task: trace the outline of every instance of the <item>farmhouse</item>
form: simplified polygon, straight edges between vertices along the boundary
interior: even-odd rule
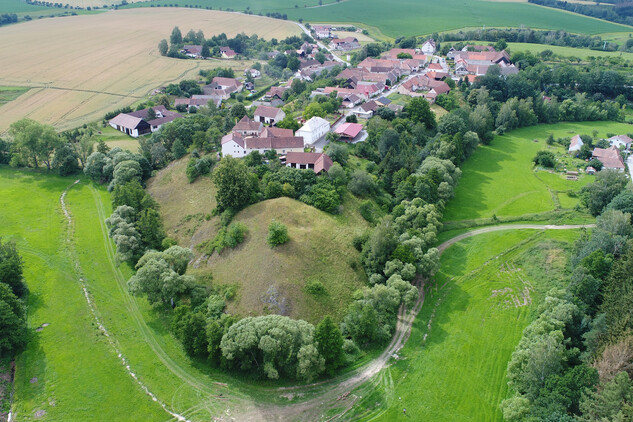
[[[207,106],[211,100],[214,103],[216,107],[220,107],[222,99],[216,96],[210,95],[194,95],[190,98],[179,98],[175,99],[174,106],[185,105],[187,109],[192,108],[198,109],[203,106]]]
[[[378,107],[378,103],[373,100],[365,103],[352,112],[358,117],[367,119],[371,118]]]
[[[234,78],[214,77],[211,82],[211,83],[203,87],[203,93],[206,95],[213,95],[217,96],[222,99],[226,99],[230,98],[230,94],[236,92],[241,92],[243,89],[243,84],[238,80]]]
[[[285,164],[286,166],[300,169],[312,169],[317,174],[329,171],[330,168],[333,164],[333,162],[327,154],[322,153],[300,152],[288,152],[285,157],[281,157],[282,164]]]
[[[181,51],[181,52],[189,57],[194,58],[198,58],[202,57],[202,46],[200,45],[184,45],[182,50]]]
[[[264,99],[268,100],[277,99],[282,100],[284,92],[290,88],[287,86],[273,86],[265,93],[264,98]]]
[[[429,39],[422,44],[421,49],[422,52],[427,55],[431,55],[435,53],[436,49],[436,44],[434,40],[433,39]]]
[[[609,140],[610,145],[617,148],[623,147],[624,149],[629,150],[631,145],[632,142],[633,144],[633,139],[626,135],[617,135],[607,139],[608,142]]]
[[[110,126],[132,137],[136,137],[156,131],[164,124],[172,121],[178,118],[182,117],[179,113],[167,110],[164,106],[157,106],[152,108],[156,116],[152,119],[148,120],[149,109],[145,109],[129,113],[121,113],[109,121]]]
[[[258,78],[261,76],[261,72],[259,70],[252,68],[248,69],[247,68],[244,72],[244,76],[249,76],[249,75],[253,78]]]
[[[285,112],[279,108],[267,106],[259,105],[254,114],[254,120],[257,122],[266,123],[264,124],[274,125],[280,121],[285,117]]]
[[[580,151],[584,143],[579,135],[575,135],[575,136],[571,138],[570,145],[568,151],[570,153],[572,153]]]
[[[315,25],[311,27],[314,31],[315,35],[317,39],[324,39],[332,37],[331,32],[331,26],[329,25]]]
[[[612,146],[606,149],[600,148],[595,148],[592,154],[592,158],[598,159],[601,163],[602,162],[605,169],[609,169],[616,170],[622,173],[625,169],[625,165],[619,150],[616,147]]]
[[[296,132],[296,136],[301,136],[304,140],[304,144],[311,145],[321,138],[326,135],[330,128],[330,123],[326,120],[317,116],[315,116],[310,119]]]
[[[260,122],[255,122],[245,115],[232,129],[234,133],[238,133],[241,137],[248,136],[259,136],[263,129],[263,124]]]
[[[340,39],[337,38],[332,40],[329,46],[331,49],[344,51],[356,49],[361,48],[357,38],[353,37],[348,37]]]
[[[243,137],[237,132],[232,132],[222,137],[221,142],[222,156],[226,157],[230,155],[236,158],[240,158],[247,155],[246,151]]]
[[[335,129],[334,133],[338,135],[341,140],[348,142],[352,142],[358,135],[361,131],[363,127],[361,124],[355,123],[344,123]]]
[[[411,96],[423,96],[433,102],[435,97],[440,94],[444,94],[450,92],[450,88],[446,82],[434,80],[427,75],[419,75],[408,80],[399,86],[396,90],[401,94]],[[427,94],[431,93],[431,95]]]
[[[267,151],[272,150],[280,154],[285,154],[289,152],[303,152],[304,148],[304,142],[302,137],[292,136],[288,137],[268,137],[264,138],[260,137],[250,137],[244,139],[246,154],[247,154],[253,151],[258,151],[263,154]]]
[[[227,59],[232,59],[236,57],[237,53],[229,47],[220,47],[220,53],[222,58]]]

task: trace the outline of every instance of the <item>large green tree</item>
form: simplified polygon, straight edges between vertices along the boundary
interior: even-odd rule
[[[26,344],[27,337],[26,326],[26,322],[24,318],[24,309],[22,304],[19,299],[15,296],[8,285],[0,283],[0,358],[6,356],[11,356]]]
[[[256,186],[256,176],[250,173],[247,167],[241,160],[229,156],[223,158],[218,164],[213,173],[213,180],[217,188],[217,193],[216,198],[218,206],[221,210],[230,209],[240,209],[250,203]]]
[[[30,119],[22,119],[12,124],[9,129],[9,135],[13,138],[14,160],[14,164],[31,166],[37,168],[43,162],[49,170],[51,167],[51,157],[55,149],[62,144],[58,135],[52,126],[42,124]]]
[[[4,283],[10,287],[15,295],[22,296],[26,291],[26,287],[23,282],[23,262],[21,257],[14,242],[10,241],[3,243],[0,237],[0,283]]]
[[[315,335],[315,339],[317,343],[317,349],[321,355],[325,360],[325,367],[328,374],[333,375],[335,370],[344,363],[343,360],[343,352],[342,348],[343,344],[343,338],[340,330],[329,315],[326,315],[319,323],[316,328]]]

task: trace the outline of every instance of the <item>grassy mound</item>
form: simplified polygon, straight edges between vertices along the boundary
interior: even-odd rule
[[[220,227],[219,217],[211,217],[210,213],[215,207],[215,188],[210,178],[204,176],[191,185],[186,179],[185,170],[188,158],[184,158],[171,164],[148,183],[148,190],[161,205],[161,212],[168,235],[177,239],[180,245],[192,248],[196,255],[189,272],[201,276],[212,274],[212,284],[234,286],[237,295],[228,303],[228,312],[243,316],[272,314],[282,314],[316,323],[327,313],[340,320],[344,314],[353,292],[367,283],[360,262],[360,255],[352,245],[352,238],[367,228],[367,224],[358,213],[358,200],[348,194],[343,203],[344,212],[334,216],[289,198],[278,198],[257,203],[238,213],[233,221],[244,223],[249,230],[244,242],[236,248],[206,256],[202,245],[214,238]],[[272,220],[280,221],[288,227],[290,242],[272,249],[267,243],[268,226]]]

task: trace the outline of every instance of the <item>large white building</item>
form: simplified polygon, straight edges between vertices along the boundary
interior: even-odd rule
[[[322,137],[325,136],[330,129],[330,123],[326,120],[317,116],[315,116],[310,119],[296,132],[296,136],[302,136],[306,145],[311,145],[313,144]]]

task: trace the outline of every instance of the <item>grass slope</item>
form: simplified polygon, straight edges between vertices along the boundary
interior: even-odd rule
[[[622,57],[627,60],[633,60],[633,53],[614,51],[605,51],[559,46],[555,46],[542,44],[520,43],[508,43],[508,49],[512,52],[528,51],[532,53],[537,54],[545,50],[550,50],[559,56],[576,57],[585,60],[591,57]]]
[[[207,37],[223,33],[232,36],[242,32],[249,34],[257,33],[262,38],[280,38],[299,34],[299,28],[290,22],[262,17],[203,10],[165,8],[120,10],[83,16],[73,16],[60,19],[43,19],[0,28],[0,55],[3,59],[0,74],[1,85],[29,87],[33,89],[14,100],[0,107],[0,135],[14,121],[26,117],[54,125],[59,129],[67,129],[102,118],[105,113],[139,101],[156,88],[181,79],[197,77],[199,70],[227,66],[242,70],[252,62],[225,60],[180,60],[160,56],[157,46],[161,39],[168,38],[174,26],[178,25],[185,34],[190,28],[203,31]],[[31,45],[38,45],[38,54],[31,54]]]
[[[568,181],[557,175],[544,172],[534,173],[532,160],[537,151],[547,148],[545,140],[550,133],[557,137],[570,137],[576,134],[591,134],[594,129],[599,131],[599,137],[606,137],[607,132],[620,133],[627,133],[631,131],[631,125],[611,122],[584,122],[580,123],[563,123],[552,125],[540,125],[516,130],[495,138],[489,146],[480,146],[464,164],[462,168],[463,174],[455,192],[455,198],[448,203],[444,216],[446,221],[451,221],[482,218],[496,216],[517,216],[554,210],[557,206],[550,191],[571,189],[576,190],[592,179],[588,176],[582,177],[579,181]],[[574,206],[576,201],[565,197],[560,206]],[[558,151],[562,151],[562,147],[557,147]]]
[[[240,221],[248,227],[249,232],[244,244],[234,250],[226,250],[221,255],[213,254],[206,267],[213,273],[214,281],[221,284],[239,284],[238,300],[229,305],[228,312],[243,315],[259,315],[269,313],[281,313],[316,323],[326,314],[330,314],[339,321],[344,316],[353,292],[365,284],[365,277],[361,269],[359,255],[352,245],[352,237],[359,232],[358,226],[345,224],[335,217],[295,200],[287,198],[278,198],[253,205],[237,215],[234,221]],[[272,249],[266,244],[268,226],[272,220],[280,221],[288,227],[290,242]],[[326,289],[326,294],[316,296],[307,292],[305,286],[308,281],[320,281]],[[349,266],[352,262],[357,264],[356,271]]]
[[[180,245],[192,248],[197,254],[191,273],[212,274],[214,284],[238,286],[237,298],[228,305],[228,312],[246,316],[278,312],[317,323],[324,314],[330,314],[338,319],[342,319],[353,292],[364,285],[365,277],[360,268],[359,253],[352,247],[352,238],[366,228],[367,224],[357,212],[358,201],[349,195],[345,198],[343,214],[333,216],[289,198],[280,198],[257,203],[240,212],[233,220],[244,223],[249,231],[244,243],[234,250],[226,249],[219,256],[216,252],[208,261],[196,246],[215,237],[219,229],[219,218],[209,215],[215,207],[215,187],[209,177],[201,177],[191,185],[184,176],[188,157],[172,163],[148,182],[148,191],[161,205],[161,213],[168,235],[177,239]],[[268,227],[273,218],[289,226],[290,243],[271,249],[266,242]],[[307,281],[320,281],[328,292],[324,295],[311,295],[304,289]],[[351,267],[350,263],[357,263],[357,271]]]
[[[47,420],[164,420],[166,415],[136,384],[128,375],[110,346],[95,325],[86,303],[66,240],[66,221],[61,211],[59,199],[63,190],[72,183],[73,179],[0,167],[0,234],[16,241],[25,262],[25,279],[30,290],[28,320],[30,337],[27,349],[17,358],[15,388],[15,414],[21,421],[35,418],[36,412],[43,411]],[[39,332],[34,330],[44,323],[51,324]]]
[[[484,234],[458,242],[447,250],[442,257],[440,270],[431,285],[427,286],[425,303],[413,326],[411,337],[399,354],[399,359],[376,380],[374,386],[361,388],[357,393],[363,397],[348,417],[352,420],[365,420],[502,421],[499,403],[507,396],[506,371],[507,362],[543,293],[564,279],[570,247],[579,232],[569,231],[534,232],[526,230]],[[403,408],[407,408],[407,415],[403,415]]]

